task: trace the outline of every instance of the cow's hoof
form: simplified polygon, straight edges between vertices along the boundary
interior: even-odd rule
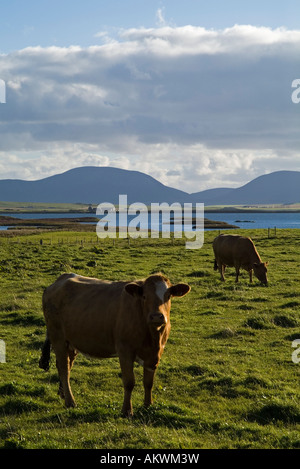
[[[65,402],[65,406],[68,408],[72,408],[76,407],[76,405],[75,401],[68,401],[70,402]]]
[[[129,418],[129,419],[133,417],[133,412],[130,410],[124,412],[123,410],[121,416],[124,418]]]
[[[49,367],[49,362],[47,360],[43,360],[43,359],[42,357],[39,361],[39,368],[40,368],[46,371],[49,371],[50,365]]]

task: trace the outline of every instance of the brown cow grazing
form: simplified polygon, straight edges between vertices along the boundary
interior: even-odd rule
[[[251,239],[249,238],[237,235],[229,235],[221,234],[214,239],[213,244],[213,249],[215,256],[214,270],[219,270],[221,276],[221,280],[225,281],[224,273],[226,266],[235,267],[236,271],[236,282],[238,282],[239,272],[240,274],[240,268],[242,268],[249,272],[250,282],[252,282],[252,271],[255,275],[263,284],[267,285],[267,262],[263,263]]]
[[[124,398],[122,410],[123,416],[133,416],[131,396],[135,381],[133,370],[134,361],[141,363],[144,369],[143,379],[145,395],[144,404],[148,407],[152,402],[152,391],[154,375],[170,333],[170,318],[171,296],[182,297],[190,291],[190,286],[183,283],[171,285],[169,279],[161,274],[152,275],[145,279],[132,282],[112,282],[71,274],[63,274],[43,292],[43,308],[47,329],[47,334],[39,364],[40,368],[49,370],[50,348],[51,344],[56,356],[56,363],[60,379],[59,394],[65,401],[66,407],[74,407],[75,403],[70,386],[70,372],[73,362],[78,351],[96,358],[105,358],[118,356],[121,368],[124,391]]]

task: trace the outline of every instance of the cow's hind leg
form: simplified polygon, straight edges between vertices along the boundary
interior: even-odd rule
[[[71,354],[67,343],[63,342],[59,344],[52,344],[56,355],[56,364],[58,371],[60,382],[58,394],[63,398],[64,398],[66,407],[75,407],[75,401],[71,390],[70,383],[70,370],[76,354],[73,350]]]
[[[218,270],[220,274],[222,282],[223,281],[225,281],[224,273],[225,271],[225,267],[219,259],[215,258],[214,263],[214,270],[216,271]]]
[[[220,273],[221,279],[221,281],[225,281],[224,272],[225,274],[225,268],[226,266],[220,262],[218,262],[218,268]]]
[[[69,358],[69,371],[71,371],[74,361],[78,353],[77,350],[73,349],[68,348],[70,349],[68,350]]]
[[[77,355],[77,351],[72,349],[68,349],[69,367],[69,376],[68,381],[70,378],[70,374],[72,367],[74,361]],[[61,380],[60,378],[59,385],[58,394],[61,398],[65,400],[65,395],[63,385]],[[72,396],[71,387],[70,389],[70,384],[69,382],[69,388]],[[58,365],[59,366],[57,361],[56,359],[56,365],[58,369]],[[74,402],[73,408],[75,405],[74,397],[73,399]],[[67,405],[67,407],[71,407],[69,406]]]
[[[236,277],[235,282],[238,283],[239,279],[240,270],[240,266],[238,265],[235,266],[236,273]]]
[[[39,367],[47,371],[49,370],[50,362],[50,354],[51,344],[47,333],[45,341],[42,348],[42,353],[39,362]]]

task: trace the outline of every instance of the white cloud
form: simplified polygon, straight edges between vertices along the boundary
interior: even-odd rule
[[[104,44],[87,48],[31,47],[5,55],[0,55],[1,78],[5,80],[7,89],[6,104],[0,104],[0,163],[1,177],[40,178],[81,165],[110,165],[139,170],[150,174],[166,184],[191,192],[218,186],[237,186],[262,173],[280,169],[300,169],[299,146],[299,107],[291,102],[291,82],[297,78],[300,47],[300,31],[239,25],[220,31],[191,26],[177,28],[166,25],[163,11],[158,10],[157,17],[160,27],[151,29],[131,29],[120,31],[119,40],[109,38],[106,32],[98,33]]]
[[[175,28],[164,24],[159,28],[134,28],[126,30],[121,33],[121,39],[128,41],[133,41],[142,44],[147,51],[152,53],[172,56],[181,55],[194,55],[203,54],[212,55],[222,53],[238,54],[248,52],[252,49],[255,55],[257,56],[279,52],[278,45],[284,51],[290,46],[296,45],[299,51],[300,30],[287,30],[283,28],[272,29],[265,27],[257,27],[249,25],[236,25],[232,27],[221,30],[206,29],[202,27],[188,25]]]

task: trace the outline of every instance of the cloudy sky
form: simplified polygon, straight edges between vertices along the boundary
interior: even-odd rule
[[[292,103],[292,82],[300,76],[300,0],[271,1],[217,0],[86,0],[11,0],[1,4],[0,55],[0,80],[0,101],[5,86],[6,102],[0,104],[0,178],[39,179],[76,167],[89,165],[117,167],[145,172],[167,185],[191,192],[218,187],[237,187],[262,174],[280,170],[300,170],[300,104]]]

